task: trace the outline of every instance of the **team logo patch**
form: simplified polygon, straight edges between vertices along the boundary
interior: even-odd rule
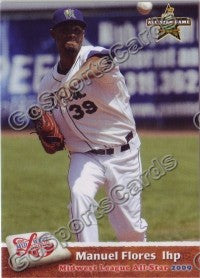
[[[70,9],[68,9],[64,11],[64,13],[67,19],[69,18],[73,18],[76,19],[75,15],[74,14],[74,10]]]
[[[50,255],[55,249],[54,243],[50,242],[48,236],[44,235],[39,237],[38,238],[37,233],[32,233],[29,239],[25,238],[18,237],[13,239],[13,243],[16,247],[16,255],[19,256],[23,256],[27,254],[31,255],[36,258],[42,257],[46,257]]]
[[[158,26],[159,28],[158,32],[158,36],[157,40],[159,40],[169,34],[170,35],[174,36],[176,39],[181,40],[180,35],[180,30],[179,26],[190,26],[191,24],[191,19],[187,17],[175,17],[174,14],[174,8],[168,4],[166,8],[164,13],[160,16],[162,17],[156,17],[148,18],[146,21],[146,25],[149,26]]]

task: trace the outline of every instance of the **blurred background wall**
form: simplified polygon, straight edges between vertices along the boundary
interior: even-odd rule
[[[1,87],[1,112],[2,128],[8,128],[8,116],[16,110],[26,111],[29,106],[37,102],[37,93],[39,82],[46,72],[54,65],[58,58],[54,42],[49,33],[51,22],[52,13],[56,8],[69,6],[81,8],[84,14],[87,25],[86,39],[85,44],[99,45],[108,48],[118,42],[125,45],[130,38],[137,37],[142,32],[146,30],[146,21],[147,17],[160,16],[164,11],[168,2],[156,3],[148,16],[142,16],[136,9],[136,1],[86,1],[40,1],[30,1],[20,2],[4,1],[1,7],[1,51],[0,55]],[[199,62],[198,51],[198,4],[193,2],[170,3],[175,9],[175,16],[191,17],[192,21],[192,26],[180,27],[181,42],[169,35],[157,42],[151,42],[136,54],[130,55],[129,59],[120,65],[121,72],[124,74],[130,95],[130,100],[138,127],[162,129],[171,128],[193,128],[192,117],[199,109],[198,101],[199,81],[198,66]]]

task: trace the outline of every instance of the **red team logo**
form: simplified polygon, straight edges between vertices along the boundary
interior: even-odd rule
[[[50,242],[50,237],[49,239],[48,234],[44,234],[44,235],[38,237],[37,234],[38,233],[32,233],[29,239],[23,238],[14,238],[13,241],[16,247],[16,255],[18,256],[22,256],[27,255],[25,254],[31,255],[36,258],[42,257],[46,257],[50,255],[55,249],[54,243]]]

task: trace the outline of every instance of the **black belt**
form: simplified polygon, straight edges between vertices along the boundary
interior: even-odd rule
[[[114,154],[114,148],[111,148],[107,149],[102,149],[94,150],[96,149],[88,151],[88,153],[91,153],[101,155],[110,155]],[[130,144],[129,146],[128,142],[133,138],[133,132],[131,132],[133,131],[129,132],[127,136],[124,138],[126,138],[127,144],[121,145],[120,148],[121,146],[121,150],[119,151],[123,152],[129,149],[130,149]]]

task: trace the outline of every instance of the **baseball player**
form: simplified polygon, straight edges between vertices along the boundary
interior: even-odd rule
[[[63,149],[63,142],[70,155],[70,166],[68,176],[68,182],[71,194],[70,212],[71,219],[80,220],[90,211],[88,217],[89,225],[86,220],[84,227],[76,233],[77,241],[84,242],[99,242],[97,221],[94,212],[91,214],[91,207],[98,208],[98,204],[95,200],[95,196],[100,186],[104,186],[109,197],[112,202],[112,209],[108,212],[109,219],[119,241],[145,241],[147,222],[141,218],[141,190],[136,190],[135,194],[130,194],[130,188],[141,188],[140,176],[142,171],[140,157],[140,141],[136,131],[135,124],[129,102],[129,96],[124,79],[117,64],[112,63],[107,49],[101,47],[87,46],[82,46],[86,27],[82,12],[76,9],[67,8],[56,10],[53,16],[53,25],[51,29],[51,35],[57,45],[59,60],[56,64],[46,75],[41,82],[39,94],[46,92],[56,92],[60,101],[64,95],[65,102],[53,107],[52,112],[53,117],[63,137],[62,144],[57,150]],[[52,136],[46,136],[45,150],[48,139]]]

